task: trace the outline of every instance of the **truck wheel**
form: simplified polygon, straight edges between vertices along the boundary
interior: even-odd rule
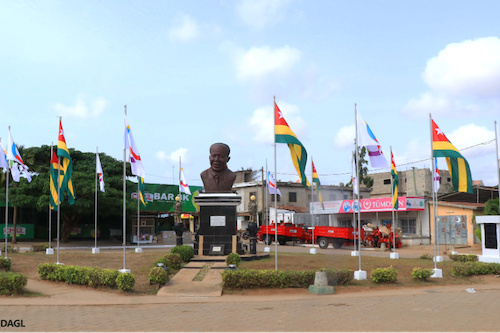
[[[278,243],[281,245],[286,245],[287,242],[286,239],[282,239],[278,238]]]
[[[344,242],[343,240],[337,240],[333,241],[333,247],[336,249],[340,249],[342,246]]]
[[[327,238],[323,237],[322,237],[318,240],[318,244],[321,249],[326,249],[328,247],[329,243]]]
[[[264,237],[264,242],[267,246],[268,245],[272,244],[273,237],[271,235],[267,234]]]

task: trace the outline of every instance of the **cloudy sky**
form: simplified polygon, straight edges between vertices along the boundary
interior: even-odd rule
[[[0,114],[3,126],[0,135],[5,147],[9,124],[16,144],[28,147],[57,142],[58,115],[62,117],[68,147],[90,152],[100,151],[122,160],[124,104],[128,106],[128,119],[146,170],[146,183],[178,183],[179,155],[189,185],[201,185],[200,172],[208,168],[209,144],[220,141],[231,145],[231,170],[268,168],[274,170],[273,122],[273,96],[290,126],[313,159],[323,185],[349,181],[354,137],[355,107],[374,132],[388,158],[391,147],[399,170],[430,167],[430,135],[429,114],[450,140],[469,161],[474,180],[483,180],[486,185],[497,185],[494,121],[500,119],[500,1],[323,1],[290,0],[96,1],[20,1],[0,2]],[[286,145],[278,144],[277,149],[277,179],[293,181],[297,179]],[[439,168],[446,168],[445,160],[438,160]]]

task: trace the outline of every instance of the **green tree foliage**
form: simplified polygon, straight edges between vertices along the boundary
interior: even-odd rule
[[[492,199],[488,200],[485,204],[485,209],[484,211],[485,215],[500,215],[499,204],[499,200],[498,198],[496,199]]]
[[[359,147],[359,164],[360,172],[359,170],[360,185],[362,184],[366,186],[367,188],[371,188],[373,185],[374,179],[366,175],[368,175],[368,161],[366,158],[367,151],[365,147],[363,146],[364,147]],[[347,187],[351,187],[353,186],[352,182],[352,178],[346,185]],[[356,157],[354,153],[353,155],[354,161],[356,161]]]
[[[73,163],[73,171],[72,178],[76,196],[75,205],[69,205],[66,196],[61,205],[61,239],[64,243],[68,240],[71,230],[85,218],[92,217],[94,213],[96,168],[95,153],[83,152],[70,148],[70,153]],[[41,212],[48,211],[49,199],[50,146],[44,145],[40,147],[23,148],[22,155],[25,162],[29,167],[31,172],[35,173],[32,177],[32,182],[28,183],[26,179],[21,178],[20,182],[11,188],[9,194],[9,205],[26,208],[32,207]],[[105,185],[105,193],[99,191],[98,213],[101,220],[108,217],[122,215],[123,195],[123,162],[100,152],[100,158],[103,169]],[[135,210],[134,200],[127,199],[127,215],[132,214]],[[5,201],[5,193],[0,193],[0,200]],[[127,176],[131,176],[129,167],[127,167]],[[6,179],[2,179],[4,187]]]

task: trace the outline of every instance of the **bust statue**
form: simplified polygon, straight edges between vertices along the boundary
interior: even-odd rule
[[[228,145],[223,143],[215,143],[210,146],[210,154],[209,159],[211,167],[200,174],[203,182],[205,192],[212,193],[231,192],[233,184],[237,175],[227,168],[227,163],[230,159],[229,155],[230,153],[230,149]]]
[[[174,223],[180,223],[182,222],[181,218],[183,207],[180,196],[176,196],[175,201],[176,201],[174,207]]]

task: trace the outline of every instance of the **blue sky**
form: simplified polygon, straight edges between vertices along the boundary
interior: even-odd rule
[[[5,147],[9,124],[16,144],[28,147],[57,142],[58,119],[61,115],[68,147],[90,152],[100,151],[121,160],[123,156],[123,112],[127,104],[128,119],[146,170],[146,182],[170,184],[178,181],[179,155],[189,185],[201,185],[200,172],[207,168],[210,144],[221,140],[231,146],[230,170],[267,167],[274,170],[273,127],[273,95],[290,126],[312,157],[323,185],[349,181],[354,137],[354,105],[377,137],[388,159],[391,146],[399,170],[430,167],[430,137],[429,114],[469,162],[474,180],[482,179],[486,185],[497,185],[494,122],[500,114],[500,1],[437,1],[307,1],[303,0],[181,1],[48,1],[1,1],[0,9],[0,114],[4,127],[0,134]],[[278,180],[298,180],[286,145],[277,146]],[[438,160],[439,167],[446,169],[445,160]]]

